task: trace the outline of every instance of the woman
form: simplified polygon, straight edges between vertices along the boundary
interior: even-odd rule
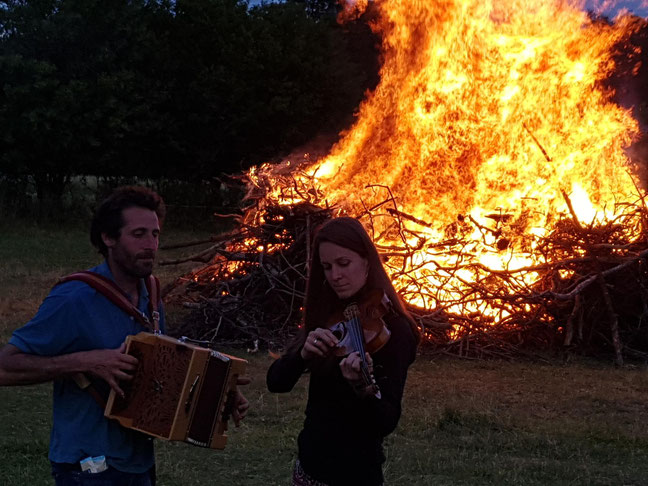
[[[419,335],[415,324],[403,307],[383,267],[376,249],[361,224],[353,218],[343,217],[327,221],[316,234],[305,303],[304,325],[294,344],[268,369],[267,384],[270,392],[289,392],[304,371],[310,370],[309,392],[304,425],[298,439],[298,455],[293,476],[293,486],[336,486],[353,485],[380,486],[383,482],[382,464],[385,460],[382,449],[383,439],[395,429],[401,414],[401,403],[408,367],[414,361]],[[331,316],[343,310],[352,302],[361,301],[374,289],[382,290],[389,300],[388,311],[382,318],[391,334],[385,345],[366,359],[379,391],[362,380],[360,355],[356,352],[344,357],[335,357],[338,339],[328,327]]]

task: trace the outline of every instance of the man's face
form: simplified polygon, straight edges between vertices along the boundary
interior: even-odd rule
[[[152,272],[154,260],[158,249],[160,228],[158,218],[154,211],[139,207],[133,207],[122,210],[122,217],[124,224],[120,231],[120,235],[116,240],[102,233],[102,238],[108,249],[108,255],[113,273],[117,271],[131,277],[142,278],[149,276]]]

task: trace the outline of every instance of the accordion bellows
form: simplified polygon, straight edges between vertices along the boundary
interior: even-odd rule
[[[142,333],[126,338],[126,352],[139,360],[133,380],[123,383],[124,399],[111,390],[104,416],[118,421],[122,426],[143,432],[162,439],[184,441],[195,445],[217,449],[224,449],[227,439],[226,430],[232,393],[235,389],[238,376],[245,373],[247,361],[206,348],[187,343],[167,336],[148,333]]]

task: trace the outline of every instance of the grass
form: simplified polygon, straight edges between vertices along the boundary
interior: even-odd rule
[[[537,364],[525,362],[468,361],[437,359],[422,354],[411,369],[404,399],[404,412],[397,431],[385,440],[386,454],[385,473],[388,485],[647,485],[648,481],[648,372],[643,363],[618,369],[606,363],[578,360],[571,363]],[[229,431],[229,443],[224,451],[205,450],[182,443],[156,442],[159,482],[160,486],[209,485],[288,485],[296,448],[296,437],[303,420],[307,383],[304,378],[290,395],[271,395],[265,388],[265,372],[272,359],[265,354],[249,354],[244,350],[223,350],[250,360],[249,374],[253,381],[244,391],[251,403],[250,413],[242,425]],[[100,260],[89,246],[85,232],[79,228],[0,228],[0,343],[5,343],[12,330],[31,317],[55,280],[60,275],[96,264]],[[51,484],[47,454],[51,411],[50,384],[25,387],[0,388],[0,485]],[[188,263],[180,268],[163,267],[158,273],[165,284],[191,267]],[[165,242],[190,240],[204,235],[167,230]],[[162,258],[178,257],[182,249],[172,255],[163,253]],[[180,314],[177,309],[169,308],[170,317]]]

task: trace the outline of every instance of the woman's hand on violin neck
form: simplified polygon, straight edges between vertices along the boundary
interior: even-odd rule
[[[373,362],[369,353],[365,353],[365,358],[367,365],[368,376],[362,370],[362,360],[358,352],[353,352],[340,362],[341,371],[344,377],[349,383],[358,397],[363,398],[370,396],[374,396],[380,399],[380,391],[373,377]]]
[[[359,352],[353,352],[342,360],[339,365],[343,376],[354,388],[367,385],[365,378],[363,377],[362,366],[362,360]],[[365,358],[367,363],[367,367],[370,375],[373,374],[373,362],[369,353],[365,353]]]
[[[329,356],[337,346],[339,342],[335,335],[330,330],[322,328],[318,328],[309,333],[304,344],[301,351],[301,355],[304,360],[309,360],[315,358],[321,358]]]

